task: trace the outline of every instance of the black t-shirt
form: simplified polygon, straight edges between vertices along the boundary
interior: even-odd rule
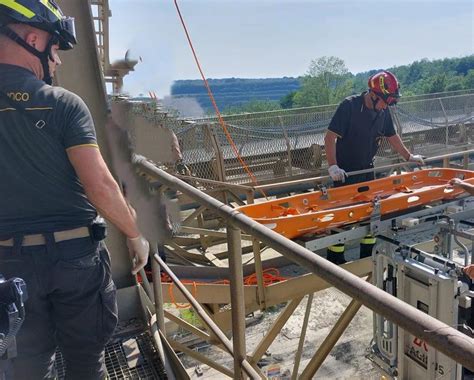
[[[57,231],[87,225],[96,217],[97,211],[88,200],[81,184],[68,158],[66,149],[82,145],[97,145],[93,120],[85,103],[76,95],[62,88],[50,86],[39,80],[29,70],[16,66],[0,64],[0,91],[25,110],[16,110],[8,100],[0,96],[0,236],[8,236],[14,233],[35,233]]]
[[[347,171],[363,170],[372,167],[374,158],[381,140],[384,137],[390,137],[396,134],[391,116],[389,110],[376,112],[366,107],[363,98],[364,94],[347,97],[338,107],[331,121],[328,129],[338,135],[336,146],[336,155],[337,165],[341,168]]]

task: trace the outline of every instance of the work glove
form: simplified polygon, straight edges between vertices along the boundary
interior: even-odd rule
[[[175,168],[176,172],[181,175],[186,176],[190,176],[191,174],[191,172],[187,165],[186,166],[182,160],[176,163]]]
[[[134,238],[127,238],[127,245],[132,262],[133,263],[132,274],[135,275],[143,268],[144,268],[148,261],[149,253],[149,244],[147,240],[141,235]]]
[[[419,154],[413,155],[415,154],[410,154],[408,161],[411,162],[415,163],[419,165],[425,165],[425,163],[422,155],[417,155]]]
[[[337,165],[333,165],[329,167],[328,172],[331,177],[333,181],[342,181],[343,183],[345,182],[345,178],[348,176],[344,169],[339,168]]]

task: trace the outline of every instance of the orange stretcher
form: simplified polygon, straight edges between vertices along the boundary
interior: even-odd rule
[[[438,168],[436,169],[422,170],[342,187],[292,196],[270,201],[242,206],[236,209],[258,222],[288,238],[292,239],[310,233],[321,233],[328,229],[342,226],[369,219],[378,205],[380,216],[398,213],[403,213],[413,208],[445,200],[451,200],[468,194],[458,187],[454,188],[448,185],[449,180],[455,177],[465,179],[474,185],[474,171]]]

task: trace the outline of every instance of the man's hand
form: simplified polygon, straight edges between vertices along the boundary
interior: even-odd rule
[[[415,154],[410,154],[408,161],[411,162],[415,163],[419,165],[425,165],[425,163],[422,155],[417,155],[419,154],[413,155]]]
[[[448,183],[448,185],[452,186],[453,187],[462,187],[463,181],[461,179],[457,178],[455,178],[451,179]]]
[[[474,264],[472,264],[464,268],[464,271],[467,276],[473,280],[474,280]]]
[[[328,172],[331,177],[333,181],[342,181],[343,183],[345,182],[345,178],[348,176],[346,172],[342,169],[337,166],[337,165],[333,165],[329,167]]]
[[[186,176],[191,176],[191,172],[189,168],[186,166],[182,160],[181,160],[176,163],[175,168],[176,172],[181,175]]]
[[[127,238],[127,245],[129,252],[131,258],[133,263],[132,274],[136,275],[147,263],[149,255],[149,244],[147,240],[141,235],[134,238]]]

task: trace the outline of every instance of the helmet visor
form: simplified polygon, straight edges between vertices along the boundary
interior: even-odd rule
[[[399,99],[399,97],[395,97],[395,96],[390,95],[383,100],[386,102],[388,106],[392,106],[397,104]]]
[[[397,104],[401,95],[400,94],[398,90],[394,93],[388,93],[384,94],[377,92],[374,91],[376,95],[378,95],[388,106],[392,106]]]
[[[66,17],[56,22],[56,29],[59,34],[59,40],[61,50],[67,50],[72,49],[73,45],[77,44],[75,28],[75,23],[74,18],[70,17]]]

